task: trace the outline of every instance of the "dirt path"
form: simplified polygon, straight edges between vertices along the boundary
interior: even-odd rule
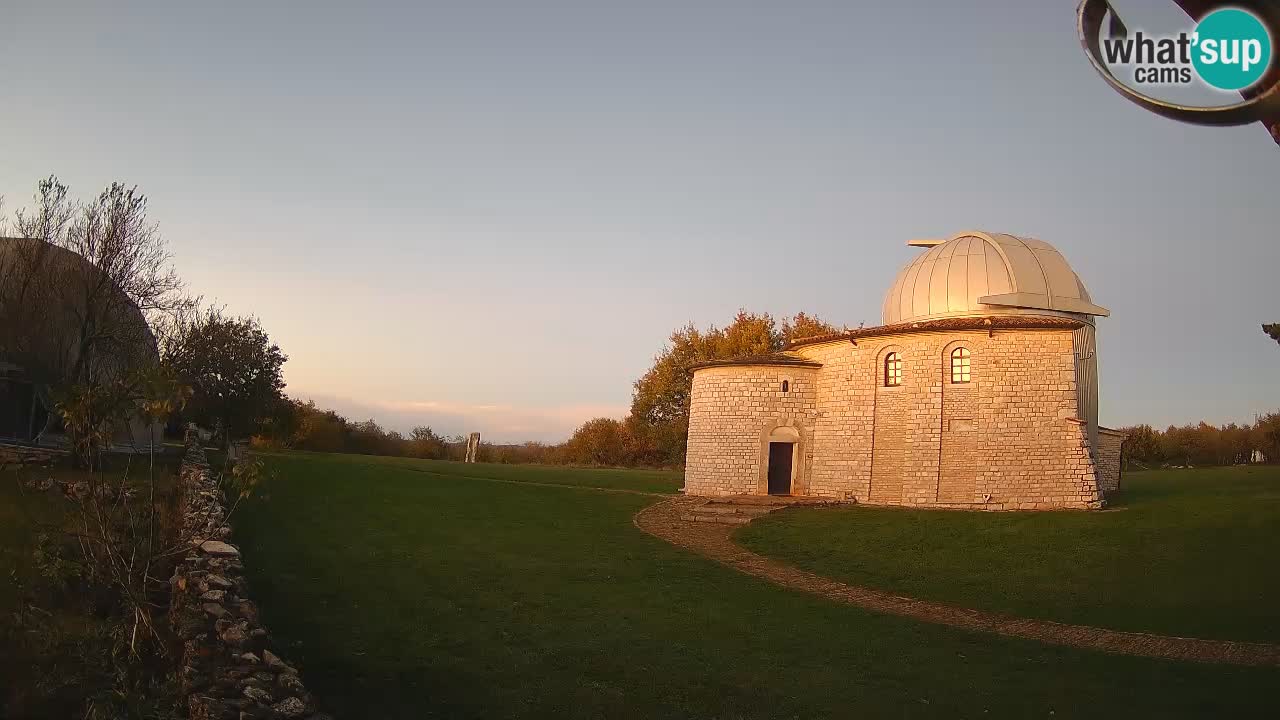
[[[1164,659],[1257,666],[1280,666],[1280,645],[1186,638],[1129,632],[1015,617],[899,596],[869,588],[850,585],[814,574],[752,552],[731,541],[733,527],[716,523],[683,521],[679,517],[702,500],[680,497],[647,506],[634,516],[634,524],[640,529],[668,542],[689,549],[747,574],[762,578],[782,587],[808,592],[832,600],[876,611],[947,626],[1112,653]]]

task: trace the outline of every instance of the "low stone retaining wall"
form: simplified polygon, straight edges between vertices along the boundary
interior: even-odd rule
[[[296,670],[268,649],[268,633],[259,622],[257,606],[247,597],[247,585],[239,549],[227,542],[231,534],[225,501],[200,446],[191,444],[180,470],[181,543],[191,548],[178,563],[171,579],[171,622],[181,644],[179,678],[190,720],[250,720],[280,718],[332,720],[328,715],[317,713],[313,699],[304,686]]]
[[[58,459],[67,455],[67,451],[59,449],[4,443],[0,443],[0,465],[35,466],[47,467]]]

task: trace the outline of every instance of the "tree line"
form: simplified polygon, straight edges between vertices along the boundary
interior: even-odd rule
[[[1124,459],[1127,467],[1153,467],[1220,466],[1262,462],[1273,463],[1280,462],[1280,412],[1260,416],[1251,424],[1238,425],[1234,423],[1218,426],[1203,422],[1196,425],[1170,426],[1162,431],[1145,424],[1121,428],[1128,435],[1124,448]]]
[[[687,367],[701,361],[777,352],[793,340],[842,330],[803,312],[779,322],[770,315],[741,310],[727,326],[701,330],[691,324],[676,330],[655,358],[652,367],[635,382],[631,412],[623,419],[600,417],[583,422],[566,442],[555,444],[532,442],[517,444],[480,443],[476,460],[484,462],[612,466],[679,467],[684,463],[692,379]],[[311,402],[285,399],[277,406],[275,414],[261,422],[253,438],[255,446],[457,460],[463,459],[466,439],[462,436],[444,437],[427,427],[414,428],[408,435],[382,428],[372,419],[356,423],[333,411],[318,408]]]
[[[317,407],[314,401],[284,398],[270,417],[263,418],[250,440],[253,447],[264,449],[287,449],[323,452],[394,456],[428,459],[462,461],[465,457],[467,440],[465,436],[440,434],[428,426],[417,426],[407,433],[383,427],[373,419],[357,421],[346,418],[334,410]],[[578,452],[572,443],[551,444],[539,442],[500,444],[482,440],[477,450],[477,461],[516,464],[626,465],[631,463],[613,456],[593,458]],[[605,419],[611,424],[619,421]]]

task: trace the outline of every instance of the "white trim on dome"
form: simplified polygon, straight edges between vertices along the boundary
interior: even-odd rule
[[[989,305],[1052,310],[1099,316],[1109,316],[1110,312],[1105,308],[1081,300],[1070,298],[1049,298],[1050,302],[1048,306],[1042,305],[1045,296],[1028,293],[1011,293],[1002,295],[984,296],[979,298],[979,302]]]
[[[906,244],[910,247],[921,247],[930,248],[942,244],[947,241],[947,239],[937,238],[925,238],[923,239],[918,239],[908,240]]]

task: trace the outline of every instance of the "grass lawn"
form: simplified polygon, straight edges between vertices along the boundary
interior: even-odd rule
[[[936,627],[870,613],[775,587],[654,539],[633,528],[630,516],[654,498],[589,490],[467,480],[464,474],[490,469],[451,464],[288,453],[267,458],[273,477],[236,513],[236,541],[242,544],[255,595],[277,642],[330,712],[346,718],[501,717],[620,718],[1006,717],[1274,717],[1280,670],[1180,664],[1097,654]],[[510,467],[508,478],[585,485],[602,476],[611,485],[629,485],[626,472]],[[639,472],[633,483],[644,487],[656,478]]]
[[[833,578],[928,599],[1023,616],[1165,634],[1237,640],[1280,641],[1280,467],[1233,468],[1156,471],[1126,474],[1113,512],[983,513],[876,508],[800,509],[775,513],[740,530],[736,540],[753,550]]]
[[[464,464],[459,462],[398,457],[298,452],[289,452],[286,457],[312,457],[321,458],[330,463],[342,463],[363,466],[375,465],[423,473],[447,479],[478,478],[511,482],[543,483],[671,494],[676,493],[683,484],[683,470],[647,470],[604,468],[568,468],[560,466],[483,463]],[[258,453],[266,457],[273,457],[274,453]]]

